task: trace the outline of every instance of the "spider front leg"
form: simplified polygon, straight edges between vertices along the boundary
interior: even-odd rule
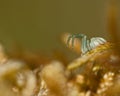
[[[71,41],[72,43],[73,44],[71,44],[73,49],[74,45],[74,41],[76,37],[77,38],[82,37],[78,34],[72,34],[74,35],[70,35],[68,38],[67,43],[68,47]],[[72,41],[71,40],[72,38]]]
[[[67,46],[69,46],[71,40],[71,38],[73,43],[74,43],[74,38],[72,37],[75,35],[70,35],[67,40]],[[72,44],[72,49],[73,47],[74,44]]]
[[[74,35],[70,35],[68,38],[67,43],[67,45],[71,44],[69,43],[72,42],[72,48],[74,47],[74,42],[75,38],[77,38],[81,40],[81,48],[82,54],[86,53],[88,50],[88,46],[87,45],[88,41],[86,35],[82,34],[72,34]],[[72,41],[71,40],[72,38]]]

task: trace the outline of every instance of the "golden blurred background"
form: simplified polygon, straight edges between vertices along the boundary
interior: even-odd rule
[[[101,36],[107,38],[109,37],[107,31],[108,31],[106,26],[107,24],[107,4],[108,4],[110,0],[1,0],[0,3],[0,42],[4,45],[6,49],[8,49],[12,48],[14,44],[17,44],[21,46],[26,49],[28,49],[32,51],[36,51],[49,52],[55,49],[64,49],[60,39],[60,36],[66,32],[71,33],[83,33],[91,37],[94,36]],[[120,1],[116,0],[119,8],[118,9],[120,8]],[[120,13],[120,10],[118,10],[118,13]]]

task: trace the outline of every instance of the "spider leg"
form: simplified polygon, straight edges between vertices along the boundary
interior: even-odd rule
[[[69,46],[70,42],[70,41],[73,37],[73,35],[70,35],[67,40],[67,46]]]
[[[91,49],[92,49],[96,46],[95,42],[95,38],[91,38],[90,42],[91,40],[90,45]]]
[[[90,52],[91,49],[90,44],[90,40],[87,40],[86,44],[87,42],[87,47]]]
[[[82,53],[84,53],[88,51],[88,45],[86,45],[90,43],[88,43],[89,41],[88,39],[87,41],[87,36],[83,34],[78,34],[78,38],[81,39],[81,47]]]
[[[107,42],[106,40],[100,37],[96,37],[97,41],[101,44],[103,44]]]
[[[74,46],[74,40],[76,37],[76,35],[73,35],[72,40],[72,49]]]
[[[67,44],[69,47],[70,41],[72,38],[72,49],[74,46],[74,42],[75,38],[83,38],[83,34],[75,34],[71,35],[68,37]]]
[[[77,38],[81,40],[81,48],[82,54],[83,54],[90,50],[91,49],[89,44],[89,40],[87,40],[87,36],[83,34],[74,34],[70,36],[69,37],[67,41],[67,45],[69,45],[70,40],[72,39],[72,49],[74,46],[74,42],[75,38]]]
[[[91,48],[92,49],[100,45],[101,44],[107,43],[106,42],[106,40],[100,37],[93,37],[95,38],[91,38],[90,46]]]
[[[82,43],[81,45],[81,49],[83,50],[87,50],[85,49],[86,47],[86,35],[82,34],[74,34],[73,37],[72,44],[72,48],[74,44],[74,39],[77,38],[81,40],[82,40],[81,44]],[[82,52],[83,54],[83,51]]]
[[[79,35],[77,34],[73,34],[72,37],[72,49],[74,46],[74,42],[75,38],[79,38]]]
[[[87,44],[88,41],[86,36],[85,35],[82,37],[82,41],[81,44],[82,42],[81,46],[81,50],[84,55],[88,50],[89,50],[87,45],[88,43]]]

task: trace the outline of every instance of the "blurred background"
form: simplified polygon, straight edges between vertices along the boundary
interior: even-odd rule
[[[39,51],[48,53],[56,49],[60,50],[67,49],[63,45],[60,39],[60,36],[66,32],[69,33],[82,33],[87,35],[91,37],[94,36],[100,36],[105,38],[109,38],[109,34],[107,32],[108,30],[106,26],[107,24],[107,4],[108,4],[110,0],[0,0],[0,42],[4,45],[7,50],[11,49],[15,44],[17,44],[25,49],[33,51]],[[118,9],[120,8],[120,1],[116,0],[119,8]],[[118,10],[118,13],[120,13],[120,10]]]

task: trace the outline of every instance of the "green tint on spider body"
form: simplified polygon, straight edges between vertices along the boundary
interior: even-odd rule
[[[74,34],[69,36],[67,41],[67,45],[69,45],[70,40],[72,39],[72,48],[74,45],[74,40],[77,38],[81,40],[81,50],[82,54],[84,54],[89,51],[102,44],[106,43],[106,40],[100,37],[94,37],[90,39],[87,39],[87,36],[83,34]]]

